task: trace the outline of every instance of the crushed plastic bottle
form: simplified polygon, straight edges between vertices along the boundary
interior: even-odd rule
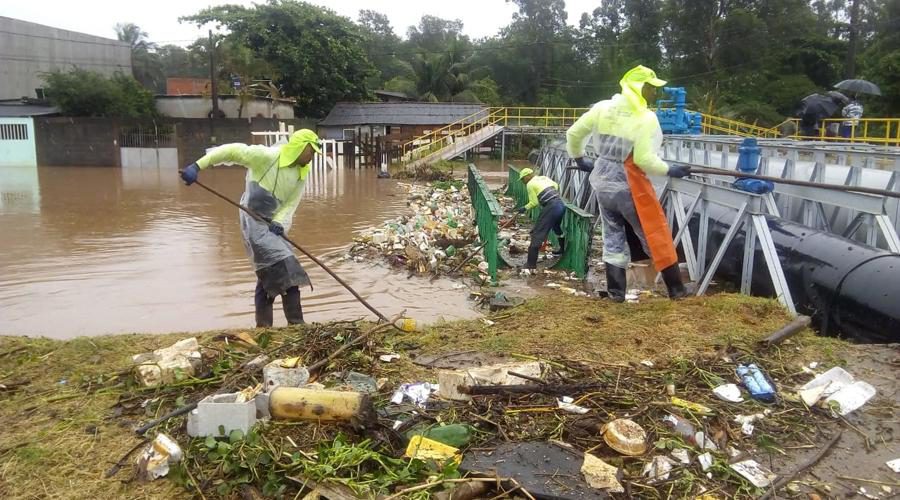
[[[680,436],[686,443],[695,444],[695,438],[696,432],[694,426],[688,421],[675,415],[669,414],[662,418],[664,423],[671,431]]]
[[[776,395],[776,390],[773,383],[771,383],[769,379],[756,364],[745,365],[741,364],[736,369],[736,373],[753,398],[759,401],[770,403],[775,401]]]

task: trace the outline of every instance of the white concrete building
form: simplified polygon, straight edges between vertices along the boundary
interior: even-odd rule
[[[75,67],[111,76],[117,71],[130,75],[132,70],[130,46],[125,42],[55,28],[7,17],[0,17],[0,99],[43,98],[42,91],[43,86],[42,73],[57,70],[67,71]]]

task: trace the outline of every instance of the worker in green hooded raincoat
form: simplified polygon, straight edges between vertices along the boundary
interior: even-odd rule
[[[300,203],[314,154],[320,152],[316,133],[306,128],[292,133],[288,143],[271,147],[236,143],[219,146],[211,149],[201,158],[181,171],[181,177],[188,186],[196,181],[200,171],[219,165],[239,165],[247,168],[246,185],[240,203],[264,218],[268,222],[262,222],[241,211],[239,212],[243,243],[256,272],[257,280],[254,303],[257,327],[268,327],[273,325],[273,303],[276,296],[281,296],[285,316],[289,324],[303,323],[303,317],[299,287],[310,284],[309,277],[282,236],[289,231],[294,213]]]
[[[611,299],[620,302],[625,300],[627,266],[632,256],[650,257],[666,284],[670,298],[677,299],[687,294],[680,275],[677,256],[671,232],[648,175],[666,175],[672,177],[684,177],[691,173],[688,165],[668,164],[658,156],[663,137],[657,116],[646,104],[655,98],[655,89],[666,84],[649,68],[639,65],[627,72],[620,81],[622,92],[597,103],[574,123],[567,131],[567,151],[581,170],[590,172],[589,181],[600,203],[603,232],[603,260],[606,265],[607,288]],[[587,142],[591,137],[596,158],[593,162],[585,158]]]

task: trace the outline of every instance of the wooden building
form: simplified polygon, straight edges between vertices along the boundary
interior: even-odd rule
[[[327,117],[318,124],[318,133],[321,138],[345,141],[383,137],[385,142],[396,144],[405,142],[451,123],[461,120],[486,108],[482,104],[460,103],[385,102],[357,103],[342,102],[336,104]]]

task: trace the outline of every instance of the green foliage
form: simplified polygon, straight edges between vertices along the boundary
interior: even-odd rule
[[[51,102],[60,109],[63,114],[70,116],[118,117],[122,118],[153,118],[158,116],[152,93],[144,88],[140,83],[131,76],[118,73],[111,77],[106,77],[101,74],[81,69],[74,69],[68,72],[55,71],[41,75],[45,82],[45,89]]]
[[[227,28],[232,39],[246,46],[278,72],[275,81],[285,94],[297,98],[297,107],[308,116],[324,116],[337,101],[346,100],[352,101],[366,99],[371,95],[365,81],[372,75],[374,70],[363,49],[365,41],[358,26],[345,17],[339,16],[329,9],[290,0],[271,0],[267,3],[245,7],[230,5],[208,8],[193,16],[183,19],[201,25],[210,23]]]

